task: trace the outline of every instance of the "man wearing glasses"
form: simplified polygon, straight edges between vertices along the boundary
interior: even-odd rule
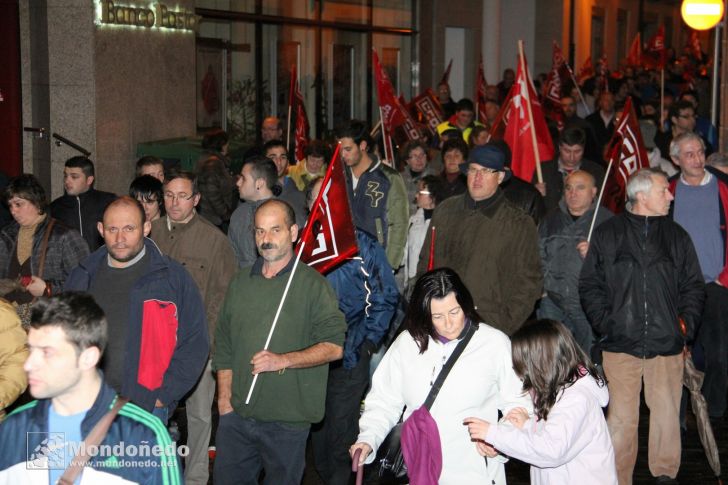
[[[473,148],[467,161],[460,165],[461,172],[467,175],[467,192],[447,199],[436,207],[430,226],[436,228],[432,267],[450,267],[458,273],[472,293],[478,312],[484,321],[509,335],[513,334],[530,315],[541,293],[543,280],[539,255],[536,226],[530,217],[507,200],[499,185],[512,176],[505,166],[505,154],[493,144]],[[425,273],[430,262],[432,232],[428,232],[420,254],[417,275]]]
[[[106,243],[80,263],[71,273],[65,283],[64,291],[84,291],[92,295],[107,316],[109,340],[101,367],[107,382],[121,394],[147,411],[152,412],[165,423],[178,402],[198,381],[209,353],[209,342],[203,303],[196,284],[182,265],[164,255],[153,241],[146,238],[151,229],[151,223],[145,220],[145,214],[140,202],[125,195],[117,199],[108,206],[97,229]]]
[[[655,145],[660,151],[662,159],[671,160],[670,147],[671,142],[683,133],[695,133],[696,121],[695,107],[688,101],[676,101],[669,109],[670,126],[667,130],[658,132],[654,139]],[[709,155],[713,150],[711,145],[704,138],[703,141],[705,148],[705,155]]]
[[[237,260],[227,237],[218,228],[195,211],[201,197],[198,188],[196,175],[189,172],[173,172],[167,178],[164,185],[164,201],[167,215],[152,223],[151,237],[165,254],[182,264],[190,273],[202,295],[208,326],[208,337],[212,343],[219,310],[222,305],[228,285],[237,268]],[[212,427],[211,409],[215,392],[215,382],[209,360],[193,391],[186,399],[186,408],[190,453],[185,459],[185,482],[189,484],[207,484],[209,477],[208,448]]]

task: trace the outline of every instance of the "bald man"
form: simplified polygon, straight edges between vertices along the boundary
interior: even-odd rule
[[[181,265],[163,254],[151,240],[146,238],[152,228],[140,203],[131,197],[125,196],[117,199],[108,206],[97,229],[106,243],[80,263],[67,278],[64,289],[89,292],[107,316],[109,341],[101,367],[109,384],[140,407],[155,414],[165,423],[181,398],[194,386],[201,374],[209,353],[209,343],[205,312],[200,293],[193,279]]]
[[[587,237],[590,225],[594,216],[595,206],[594,200],[597,193],[594,176],[588,172],[578,169],[564,179],[564,196],[560,202],[558,210],[551,213],[539,227],[539,247],[544,273],[544,289],[547,295],[542,298],[538,311],[539,318],[551,319],[563,322],[572,332],[575,338],[584,351],[589,355],[594,341],[591,327],[581,307],[578,290],[579,276],[584,258],[588,249]],[[611,217],[611,212],[600,206],[597,215],[597,225]]]

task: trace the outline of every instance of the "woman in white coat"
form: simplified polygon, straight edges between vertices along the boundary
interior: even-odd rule
[[[477,325],[477,330],[452,368],[430,410],[438,429],[442,452],[442,468],[438,484],[505,484],[504,458],[491,448],[485,458],[479,454],[462,420],[475,414],[497,422],[499,409],[504,415],[517,406],[531,409],[531,400],[522,391],[522,383],[513,371],[509,339],[505,334],[480,321],[469,292],[455,272],[447,267],[431,271],[422,276],[415,285],[405,321],[406,330],[391,345],[373,376],[372,387],[366,398],[364,412],[360,420],[360,435],[350,450],[352,457],[358,448],[362,450],[361,463],[372,463],[378,448],[405,408],[404,419],[423,404],[440,371],[460,339],[466,334],[470,325]]]

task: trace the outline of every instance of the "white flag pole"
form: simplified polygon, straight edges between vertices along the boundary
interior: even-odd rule
[[[299,264],[302,253],[305,246],[305,241],[301,240],[301,244],[292,269],[284,290],[283,294],[278,307],[271,327],[266,341],[263,350],[267,350],[269,346],[274,331],[289,289],[297,268]],[[259,374],[255,374],[248,393],[245,403],[247,406],[249,403]]]
[[[588,233],[587,242],[590,242],[598,212],[603,196],[604,191],[610,172],[613,162],[613,158],[610,159],[602,184],[597,202],[592,220],[590,226],[589,232]]]

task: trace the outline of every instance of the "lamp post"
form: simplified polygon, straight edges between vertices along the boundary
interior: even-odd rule
[[[711,123],[716,126],[717,117],[718,97],[718,73],[720,46],[721,26],[719,23],[723,17],[724,9],[724,0],[684,0],[681,7],[681,14],[683,19],[687,25],[696,30],[706,30],[716,27],[715,33],[711,99]],[[726,124],[721,122],[721,133]],[[722,119],[725,120],[726,114],[722,112]],[[718,138],[722,141],[725,137],[721,136]],[[724,72],[727,66],[723,66]]]

